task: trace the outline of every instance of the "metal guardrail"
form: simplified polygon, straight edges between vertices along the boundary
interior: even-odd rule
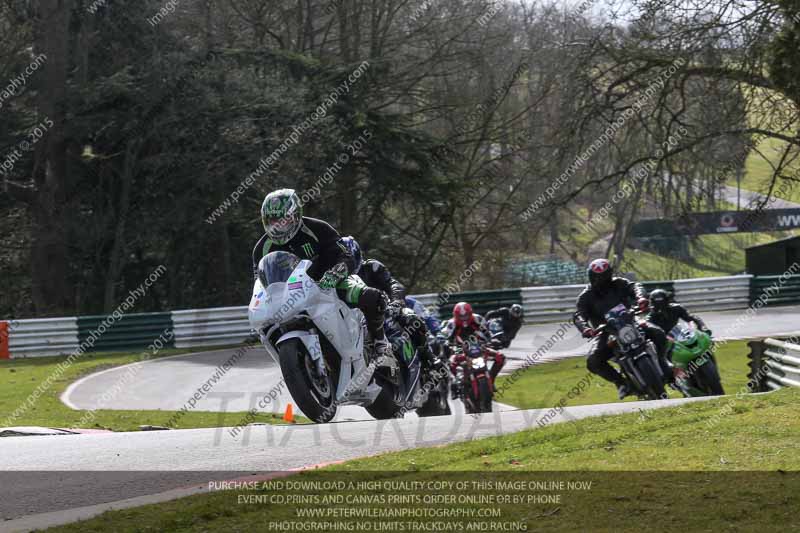
[[[247,317],[247,306],[232,307],[175,311],[168,313],[124,315],[120,321],[101,336],[93,349],[131,349],[144,348],[164,331],[172,330],[174,347],[183,348],[238,344],[252,336]],[[556,286],[457,293],[426,294],[413,296],[425,306],[444,317],[449,316],[453,305],[462,300],[471,301],[479,312],[520,302],[525,311],[526,323],[545,323],[569,320],[574,312],[576,299],[585,285]],[[11,358],[66,354],[73,354],[102,317],[65,318],[18,320],[8,334],[8,346]],[[644,282],[646,290],[662,287],[673,291],[675,300],[684,304],[692,311],[736,309],[746,308],[750,303],[754,277],[746,275],[729,277],[680,280],[673,282]],[[794,303],[800,300],[800,296],[790,301],[782,298],[782,303]]]
[[[693,311],[740,309],[748,306],[750,295],[750,286],[753,275],[741,275],[740,276],[720,277],[680,280],[675,282],[675,300],[685,305]]]
[[[36,356],[50,356],[73,353],[78,349],[78,326],[76,317],[63,318],[17,320],[14,329],[9,331],[8,345],[11,358],[16,358]]]
[[[750,294],[750,303],[753,303],[761,298],[766,306],[780,305],[784,305],[800,301],[800,275],[782,276],[759,276],[753,277],[749,286]],[[766,294],[769,298],[763,298]]]
[[[247,306],[230,307],[194,310],[172,311],[172,317],[174,336],[175,348],[187,348],[201,346],[232,345],[243,342],[249,337],[253,335],[247,316]]]
[[[784,387],[800,387],[800,344],[796,344],[797,338],[789,339],[795,342],[770,338],[748,342],[752,352],[747,356],[752,360],[750,364],[751,370],[749,376],[758,391],[765,391],[774,390]]]

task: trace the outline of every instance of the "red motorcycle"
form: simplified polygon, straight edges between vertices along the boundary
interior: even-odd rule
[[[503,358],[499,352],[487,346],[473,342],[464,344],[451,356],[450,363],[454,377],[452,394],[454,399],[462,399],[467,414],[492,412],[493,385],[488,366],[489,360],[495,365],[498,357]]]

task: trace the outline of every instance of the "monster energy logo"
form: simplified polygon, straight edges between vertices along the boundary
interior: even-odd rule
[[[307,243],[303,244],[302,248],[307,257],[312,257],[313,253],[313,249],[311,243]]]
[[[406,361],[409,362],[413,359],[414,351],[414,349],[410,341],[405,341],[403,345],[403,355]]]

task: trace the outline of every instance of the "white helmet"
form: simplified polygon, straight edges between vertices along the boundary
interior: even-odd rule
[[[294,237],[302,226],[302,206],[299,197],[293,189],[281,189],[270,193],[263,200],[261,211],[261,218],[265,232],[270,239],[277,244],[284,244]]]

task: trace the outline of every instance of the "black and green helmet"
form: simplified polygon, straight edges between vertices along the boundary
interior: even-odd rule
[[[293,189],[281,189],[267,194],[262,204],[261,211],[262,223],[265,231],[270,240],[277,244],[284,244],[296,235],[302,225],[302,206],[299,197]]]

